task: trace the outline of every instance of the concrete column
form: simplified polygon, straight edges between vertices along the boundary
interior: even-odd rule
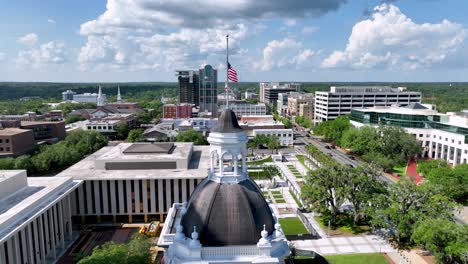
[[[179,200],[179,183],[178,179],[174,179],[171,181],[175,182],[173,183],[174,191],[174,196],[173,194],[174,199],[173,203],[177,203],[181,202]],[[172,202],[171,205],[172,207]]]
[[[101,206],[100,202],[101,200],[100,196],[99,181],[97,180],[93,180],[92,182],[94,189],[94,194],[93,192],[95,206],[95,210],[97,211],[93,212],[99,215],[100,215],[102,211],[101,210]]]
[[[124,209],[124,203],[127,201],[124,198],[124,197],[123,181],[119,180],[117,181],[118,191],[119,209],[119,213],[126,213]]]
[[[234,173],[236,176],[238,173],[238,165],[237,154],[236,157],[233,159]]]
[[[187,202],[187,184],[188,180],[187,179],[183,179],[181,180],[182,186],[182,201],[180,202]]]
[[[138,214],[140,213],[140,187],[139,180],[135,180],[133,181],[134,185],[134,199],[135,203],[134,210],[135,208],[135,213]]]
[[[164,192],[163,191],[163,185],[164,181],[162,180],[158,180],[158,211],[159,213],[163,213],[165,210],[164,211],[163,196]]]
[[[4,244],[0,244],[0,263],[7,263],[6,256],[5,248]]]
[[[16,255],[14,243],[14,237],[9,238],[4,244],[5,246],[6,244],[6,250],[8,254],[9,261],[13,263],[19,263],[19,260],[16,259]],[[3,247],[3,245],[0,246]]]
[[[133,214],[132,205],[132,201],[131,184],[131,180],[127,180],[125,181],[126,187],[126,194],[125,194],[127,206],[127,214],[131,215]]]
[[[85,215],[86,213],[85,208],[85,204],[84,199],[85,201],[84,194],[84,184],[83,184],[78,187],[78,191],[79,209],[79,214],[81,215]]]
[[[71,210],[71,205],[70,207],[71,199],[69,194],[67,197],[68,206],[67,210],[68,210],[67,216],[68,226],[67,225],[68,229],[69,240],[72,241],[73,239],[72,219]]]
[[[76,199],[77,191],[79,190],[75,189],[72,193],[69,194],[70,199],[71,211],[71,215],[74,216],[72,215],[77,215],[77,211],[78,209],[76,207]]]
[[[40,250],[39,239],[38,234],[39,236],[37,221],[35,220],[33,220],[32,223],[31,223],[34,229],[34,237],[33,242],[35,250],[34,255],[34,257],[35,261],[39,263],[41,258],[40,257]]]
[[[171,196],[172,196],[171,189],[171,181],[172,180],[168,179],[166,180],[165,181],[165,188],[166,200],[166,204],[164,210],[161,212],[167,212],[172,205],[172,201]]]
[[[45,226],[44,232],[45,238],[46,244],[45,242],[46,248],[46,254],[49,255],[51,248],[50,229],[49,231],[50,224],[49,222],[48,211],[47,211],[43,214]]]
[[[141,211],[145,214],[149,213],[148,212],[148,190],[147,181],[149,180],[143,179],[141,183],[142,183],[142,196],[143,202],[142,200],[143,206],[143,210]]]
[[[116,195],[116,187],[115,182],[114,180],[110,180],[109,186],[110,190],[110,195],[111,203],[110,214],[111,214],[115,215],[118,211],[117,207],[116,206],[116,200],[118,199]]]
[[[26,228],[27,236],[28,258],[28,262],[31,263],[36,263],[35,260],[35,253],[33,250],[33,244],[34,242],[32,238],[32,224],[30,223]],[[54,258],[55,260],[55,255]]]
[[[157,180],[152,179],[149,181],[150,187],[150,212],[152,213],[156,213],[156,203],[158,199],[157,198],[157,193],[155,191],[155,183]]]
[[[14,235],[13,240],[14,240],[15,258],[17,263],[22,263],[21,260],[21,253],[20,248],[21,246],[19,242],[20,233],[18,233]],[[45,258],[45,255],[44,256]]]
[[[56,257],[56,239],[55,232],[56,232],[55,228],[56,226],[54,222],[53,211],[53,207],[51,207],[48,211],[49,229],[50,238],[51,242],[51,248],[54,260]]]
[[[46,259],[45,247],[44,230],[43,225],[43,221],[42,217],[39,217],[38,221],[39,227],[39,237],[40,247],[41,257],[42,263],[46,263],[45,259]]]
[[[245,173],[247,173],[247,168],[246,159],[246,155],[244,154],[242,154],[242,171]]]
[[[94,214],[93,208],[92,204],[94,199],[93,200],[92,183],[91,181],[85,181],[86,189],[87,208],[87,214]]]
[[[189,190],[190,194],[192,194],[194,190],[195,186],[194,186],[195,184],[194,183],[195,179],[190,179],[189,182]]]
[[[100,212],[105,215],[109,214],[109,206],[108,193],[107,182],[108,181],[104,180],[102,181],[101,182],[102,194],[103,208],[101,208],[102,211]]]
[[[57,218],[58,222],[58,226],[60,231],[59,238],[60,244],[62,249],[65,248],[65,244],[64,241],[65,237],[64,230],[64,226],[63,207],[63,203],[62,205],[63,200],[61,200],[58,204],[58,214]]]
[[[221,177],[224,173],[223,157],[221,156],[219,160],[220,173]]]

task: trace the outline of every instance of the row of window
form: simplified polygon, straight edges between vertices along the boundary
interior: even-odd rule
[[[10,139],[6,138],[8,139],[1,139],[0,137],[0,143],[10,143]]]
[[[5,152],[10,152],[10,147],[5,147],[7,148],[0,147],[0,152],[7,151]]]

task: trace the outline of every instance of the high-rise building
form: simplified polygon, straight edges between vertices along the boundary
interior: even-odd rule
[[[394,88],[387,86],[350,86],[334,87],[332,86],[328,92],[315,92],[315,101],[314,122],[319,123],[323,121],[336,119],[338,116],[350,114],[352,108],[358,108],[378,106],[390,106],[396,104],[404,106],[414,103],[420,103],[422,96],[420,92],[415,92],[407,91],[405,87]]]
[[[178,94],[179,98],[179,103],[185,103],[192,104],[196,106],[200,106],[199,99],[199,77],[197,71],[189,70],[179,70],[175,72],[178,78],[179,86]]]
[[[300,91],[301,85],[302,84],[296,83],[279,83],[272,82],[268,83],[261,83],[259,84],[260,88],[260,101],[265,103],[268,104],[272,104],[277,102],[279,93],[296,92]]]
[[[301,105],[306,105],[306,104],[313,107],[314,102],[314,98],[313,94],[299,93],[290,93],[288,97],[288,104],[287,111],[288,115],[293,116],[299,115]]]
[[[199,70],[199,92],[200,108],[200,112],[211,112],[213,117],[216,117],[218,113],[217,98],[217,70],[213,69],[211,65],[206,65],[205,67]]]

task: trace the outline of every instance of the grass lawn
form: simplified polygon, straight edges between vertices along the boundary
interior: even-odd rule
[[[281,191],[277,190],[273,191],[269,191],[274,195],[279,194],[281,194]]]
[[[263,180],[270,179],[272,178],[270,174],[266,171],[262,170],[263,171],[249,171],[248,173],[250,177],[254,180]]]
[[[283,195],[279,194],[273,194],[273,198],[278,199],[284,199]]]
[[[345,254],[333,255],[325,256],[325,259],[331,264],[389,264],[389,263],[382,254],[378,253],[364,253],[360,254]],[[324,257],[318,256],[314,259],[309,257],[298,256],[294,258],[294,264],[321,264],[326,263],[321,259]]]
[[[264,159],[248,162],[247,161],[247,165],[262,165],[263,163],[272,162],[273,162],[273,160],[271,156],[268,157]]]
[[[283,230],[285,235],[307,234],[308,232],[307,230],[301,221],[298,217],[292,217],[288,218],[279,218],[279,222]]]
[[[395,166],[392,170],[393,172],[398,174],[402,176],[406,175],[406,168],[407,168],[406,164],[403,166]]]
[[[325,258],[332,264],[389,264],[389,263],[382,254],[378,253],[370,253],[366,254],[352,254],[334,255],[326,256]]]
[[[275,202],[278,203],[286,203],[285,199],[280,199],[282,198],[278,199],[274,198]]]
[[[303,155],[297,154],[296,157],[301,164],[309,171],[311,170],[306,166],[305,161],[306,160],[307,160],[312,164],[315,166],[316,166],[314,162],[305,156]]]
[[[370,227],[366,225],[355,225],[352,218],[341,216],[343,215],[338,215],[337,218],[337,226],[335,227],[332,226],[331,235],[342,235],[361,234],[370,231]],[[317,216],[315,216],[316,219],[322,228],[328,232],[328,218],[321,217]]]

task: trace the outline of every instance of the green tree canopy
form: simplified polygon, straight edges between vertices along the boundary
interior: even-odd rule
[[[131,129],[126,140],[128,142],[144,142],[145,140],[144,136],[143,135],[143,129]]]
[[[207,142],[204,136],[196,131],[192,129],[185,131],[179,133],[176,138],[176,142],[192,142],[196,145],[205,145],[208,143]]]

